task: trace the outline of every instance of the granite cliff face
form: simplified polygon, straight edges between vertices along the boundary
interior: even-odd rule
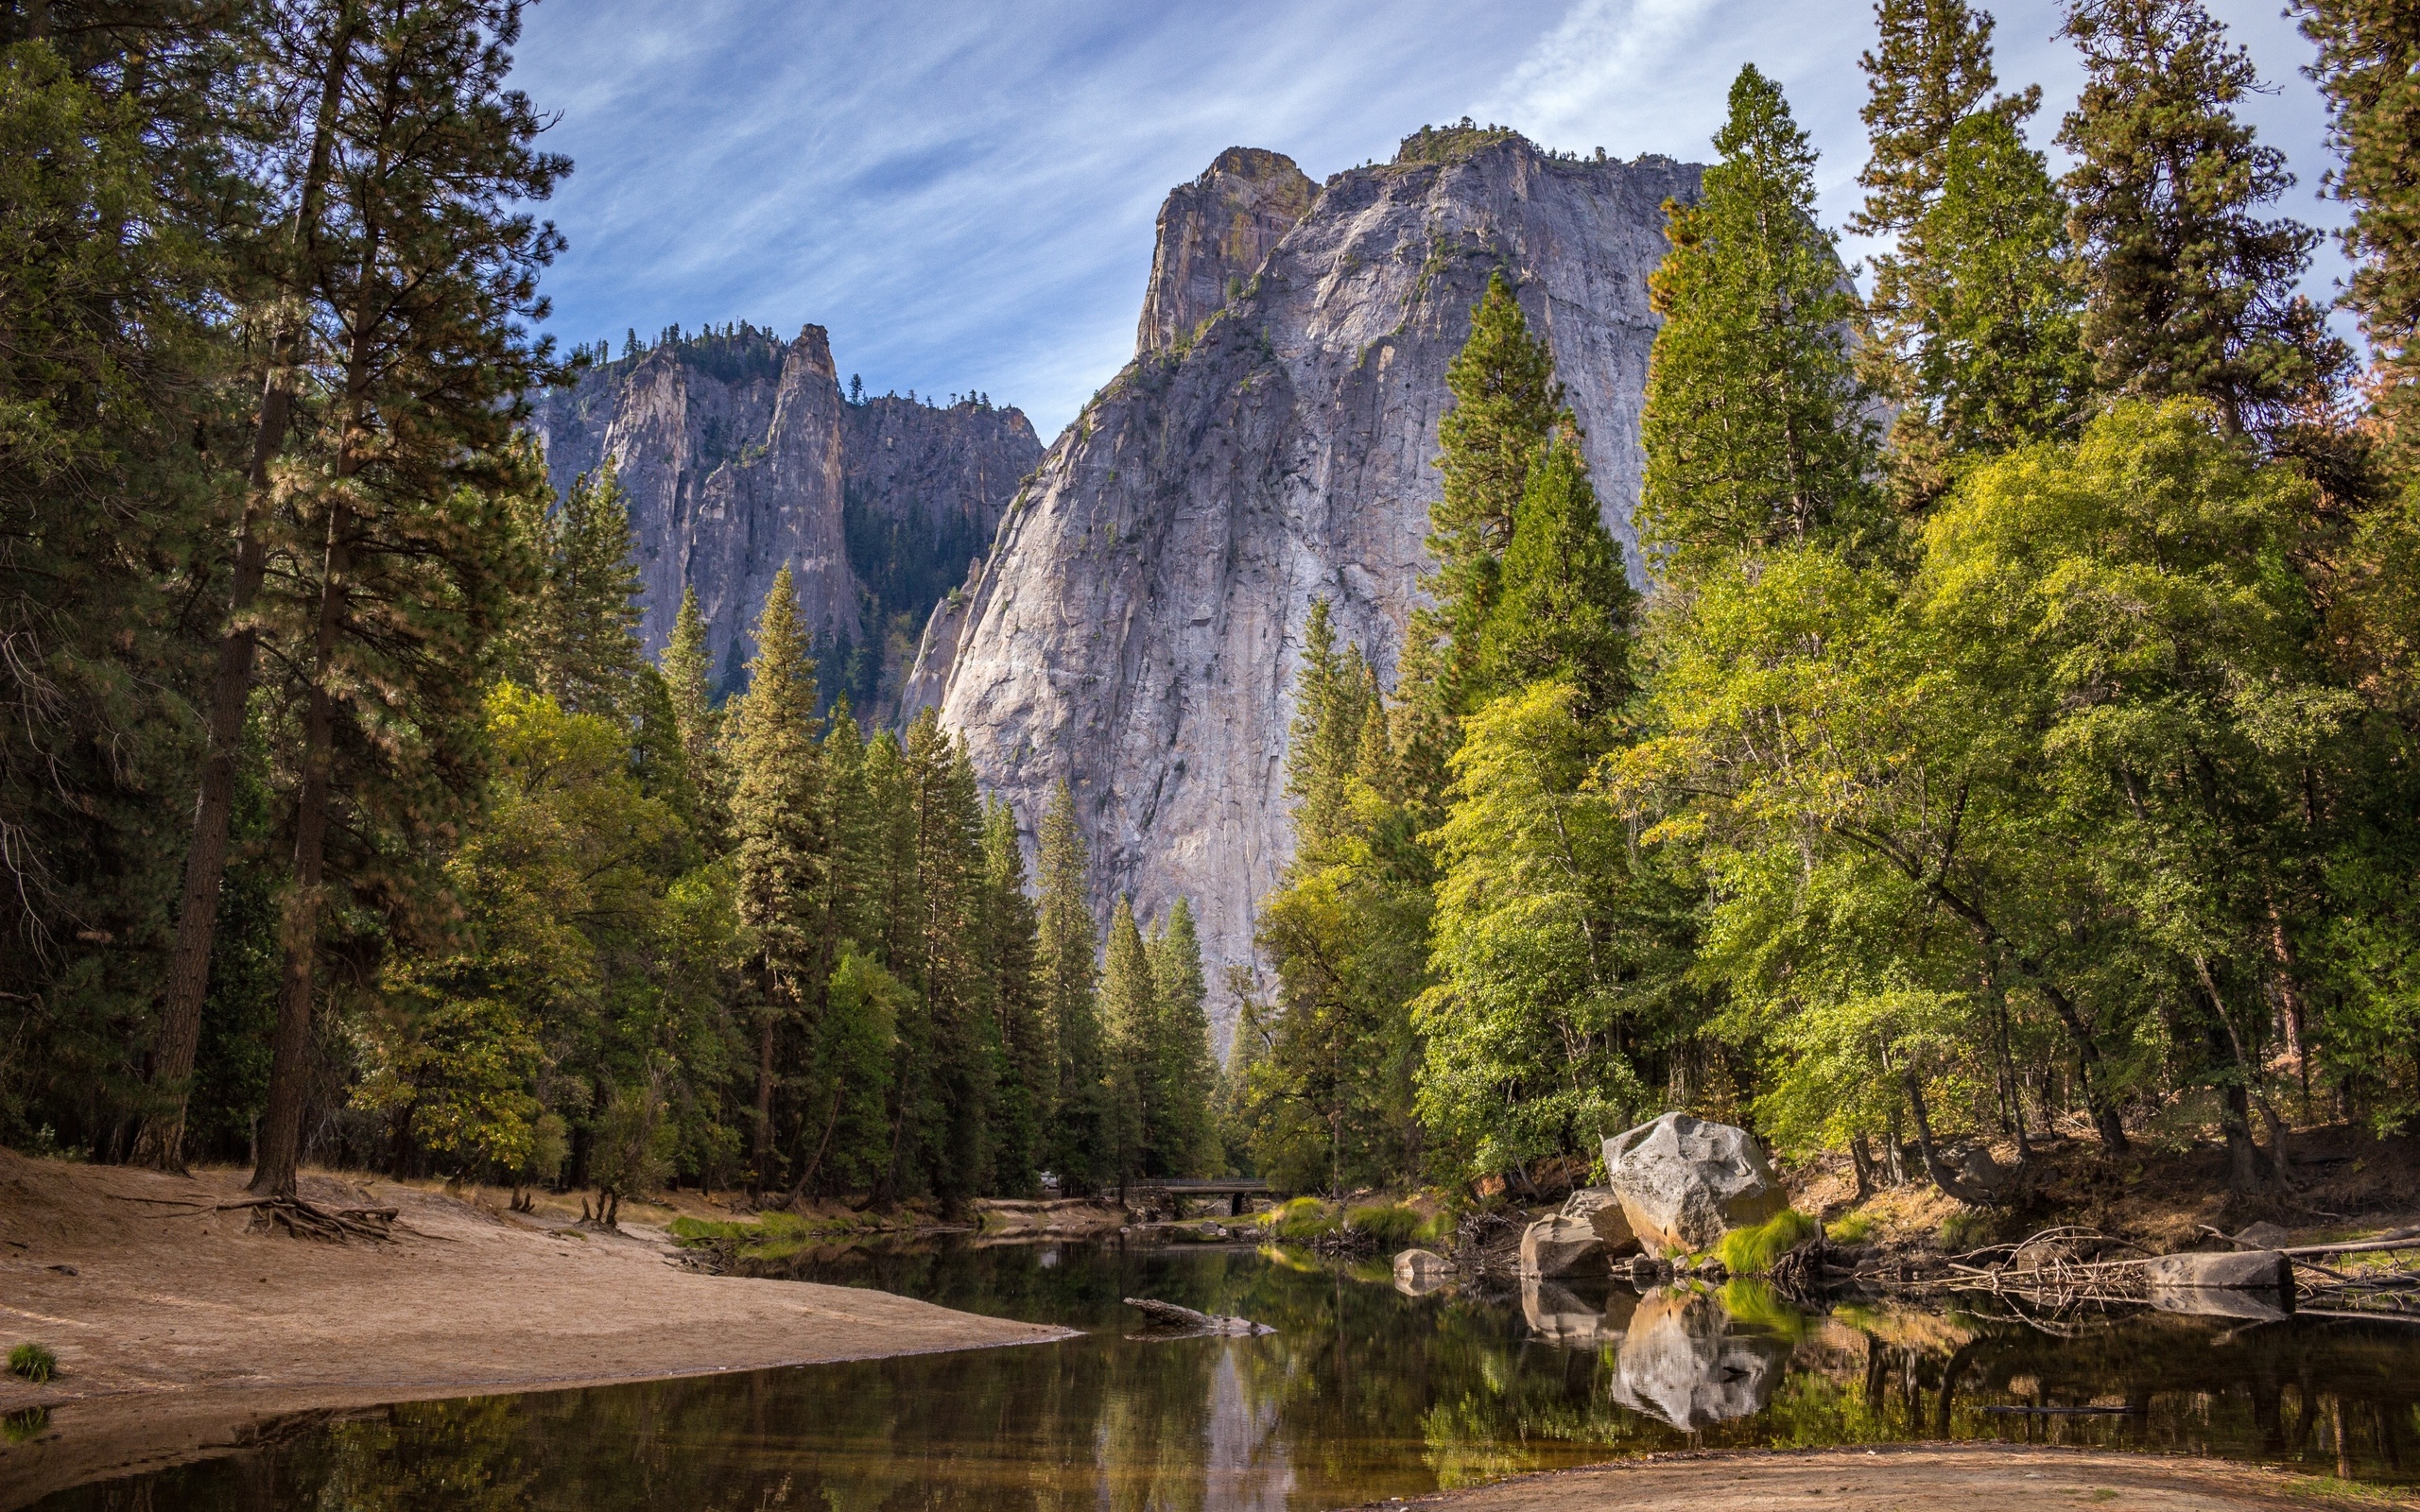
[[[1662,202],[1696,194],[1699,168],[1654,157],[1629,163],[1555,158],[1512,134],[1446,130],[1412,137],[1393,163],[1338,174],[1189,341],[1154,341],[1208,296],[1201,243],[1240,183],[1283,183],[1283,174],[1242,167],[1262,155],[1232,154],[1168,201],[1138,354],[1049,448],[1035,481],[1018,494],[981,569],[928,626],[908,697],[939,704],[944,723],[966,738],[980,775],[1032,826],[1058,782],[1069,781],[1094,850],[1103,904],[1124,891],[1149,918],[1184,894],[1194,901],[1211,970],[1251,959],[1254,911],[1290,850],[1284,762],[1302,631],[1314,598],[1330,599],[1340,636],[1361,643],[1390,679],[1422,572],[1445,373],[1491,272],[1503,268],[1554,353],[1611,527],[1634,558],[1639,407],[1654,329],[1645,281],[1664,252]],[[1213,986],[1222,1043],[1234,1007]]]
[[[1254,274],[1282,237],[1307,214],[1318,190],[1289,157],[1265,150],[1238,147],[1226,150],[1199,179],[1171,192],[1159,214],[1153,266],[1138,327],[1136,354],[1168,351],[1188,340],[1200,324],[1224,307]]]
[[[742,682],[754,623],[780,566],[791,565],[804,622],[827,659],[826,685],[849,684],[861,708],[887,701],[907,666],[908,635],[993,535],[1003,507],[1042,450],[1021,412],[971,400],[944,408],[893,395],[850,403],[838,381],[825,330],[810,325],[787,344],[750,328],[664,343],[588,371],[574,387],[543,395],[530,421],[559,491],[612,456],[629,497],[646,611],[643,633],[650,656],[663,648],[685,585],[697,591],[718,681],[727,689]],[[881,688],[884,642],[893,642],[891,688]]]

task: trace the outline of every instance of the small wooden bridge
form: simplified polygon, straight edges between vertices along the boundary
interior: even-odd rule
[[[1245,1214],[1250,1197],[1270,1195],[1270,1189],[1267,1181],[1259,1178],[1157,1178],[1137,1180],[1129,1189],[1135,1194],[1159,1194],[1174,1199],[1226,1196],[1230,1199],[1230,1215],[1239,1217]]]

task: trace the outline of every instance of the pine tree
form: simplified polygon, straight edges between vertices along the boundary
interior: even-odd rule
[[[1814,220],[1814,153],[1777,88],[1752,65],[1743,69],[1730,91],[1730,115],[1714,141],[1721,160],[1705,172],[1702,198],[1693,205],[1668,204],[1669,253],[1651,280],[1651,301],[1665,321],[1652,349],[1641,429],[1647,461],[1638,517],[1643,542],[1660,555],[1660,573],[1684,588],[1736,553],[1816,538],[1838,538],[1878,550],[1886,538],[1872,483],[1874,450],[1848,342],[1854,298],[1828,235]]]
[[[2226,43],[2224,27],[2195,0],[2073,0],[2063,31],[2084,54],[2087,80],[2057,140],[2077,161],[2067,177],[2071,233],[2083,254],[2086,300],[2083,332],[2100,387],[2154,397],[2193,395],[2214,402],[2233,428],[2272,438],[2324,398],[2349,360],[2316,306],[2294,291],[2318,234],[2290,218],[2258,217],[2295,182],[2280,151],[2257,144],[2254,129],[2234,112],[2237,103],[2261,86],[2247,52]]]
[[[2040,154],[2027,146],[2008,114],[1981,112],[1960,123],[1950,136],[1941,198],[1924,215],[1918,239],[1922,261],[1909,317],[1918,337],[1909,413],[1922,417],[1952,455],[1990,455],[2046,438],[2071,437],[2080,425],[2090,396],[2090,365],[2083,345],[2065,203]]]
[[[596,472],[580,474],[549,523],[547,573],[529,631],[537,684],[568,710],[625,720],[635,718],[636,683],[642,668],[640,586],[627,506],[614,463],[609,459]]]
[[[154,1102],[138,1139],[138,1158],[167,1169],[181,1169],[185,1109],[210,981],[213,946],[237,785],[239,755],[250,708],[262,628],[254,614],[269,562],[278,466],[293,428],[304,375],[298,360],[316,322],[326,318],[322,275],[345,249],[341,239],[326,234],[337,218],[330,194],[343,105],[363,23],[358,5],[341,4],[318,13],[295,37],[302,56],[287,60],[293,78],[318,77],[318,88],[295,93],[310,104],[310,126],[292,122],[292,135],[309,143],[301,163],[281,165],[293,189],[285,234],[258,240],[251,294],[271,310],[262,376],[227,579],[227,609],[207,696],[207,729],[185,860],[175,946],[163,996],[160,1033],[151,1071]]]
[[[1504,556],[1500,596],[1481,631],[1478,679],[1493,693],[1510,692],[1527,683],[1559,678],[1571,681],[1576,693],[1575,713],[1587,721],[1616,710],[1632,689],[1630,646],[1636,598],[1623,573],[1619,547],[1603,527],[1595,492],[1576,446],[1558,440],[1542,453],[1530,470],[1512,539]]]
[[[759,621],[747,692],[735,702],[731,724],[737,908],[756,992],[757,1047],[752,1148],[756,1190],[775,1177],[774,1108],[778,1032],[804,1013],[833,965],[815,905],[829,881],[830,845],[816,726],[816,670],[799,616],[794,580],[786,562],[777,574]]]
[[[975,954],[981,942],[984,909],[980,803],[971,765],[963,750],[941,730],[936,713],[928,707],[910,728],[906,752],[914,785],[919,904],[917,959],[908,982],[920,994],[928,1028],[927,1064],[922,1068],[933,1110],[929,1125],[907,1144],[918,1152],[922,1172],[914,1187],[936,1194],[949,1211],[992,1186],[991,1106],[999,1074],[999,1045],[985,965]]]
[[[0,1065],[0,1137],[21,1138],[44,1125],[107,1158],[123,1154],[126,1113],[150,1113],[137,1158],[179,1165],[184,1096],[199,1032],[201,980],[158,1038],[147,1097],[137,1061],[152,1033],[151,1006],[168,954],[179,858],[174,835],[186,819],[199,745],[182,710],[208,670],[190,628],[194,595],[226,572],[218,527],[242,482],[230,465],[225,381],[236,354],[228,331],[202,318],[225,296],[227,270],[176,196],[185,155],[233,144],[182,91],[135,98],[116,83],[142,65],[131,45],[152,49],[171,68],[212,30],[183,7],[128,4],[130,32],[95,31],[84,6],[61,0],[49,34],[32,37],[24,7],[0,19],[0,1037],[13,1047]],[[218,767],[233,801],[242,728],[238,718]],[[211,871],[208,895],[185,906],[216,921],[218,872]],[[241,215],[238,194],[213,210]]]
[[[1067,1193],[1086,1191],[1112,1173],[1102,1083],[1106,1065],[1096,1000],[1098,937],[1093,920],[1089,864],[1070,789],[1063,781],[1046,810],[1040,839],[1040,876],[1038,974],[1046,1019],[1058,1051],[1056,1114],[1049,1129],[1048,1159]]]
[[[705,627],[693,588],[684,587],[682,603],[659,664],[695,807],[694,828],[710,851],[720,852],[729,831],[729,777],[721,746],[721,717],[712,696],[710,655],[706,645]]]
[[[1149,943],[1158,1027],[1152,1079],[1159,1091],[1145,1137],[1147,1163],[1153,1175],[1189,1177],[1211,1174],[1219,1162],[1210,1104],[1217,1088],[1218,1068],[1210,1047],[1206,1005],[1207,990],[1199,938],[1188,900],[1180,896]]]
[[[554,370],[550,345],[529,342],[525,322],[544,313],[535,278],[562,240],[520,207],[546,197],[569,164],[532,146],[543,123],[526,96],[505,87],[520,21],[515,0],[427,0],[378,9],[364,21],[354,78],[336,115],[329,212],[319,228],[317,278],[333,340],[320,380],[333,399],[317,418],[307,457],[272,470],[295,507],[290,550],[299,569],[268,618],[281,622],[302,707],[278,1023],[252,1188],[274,1196],[293,1194],[309,1079],[318,954],[329,909],[330,839],[337,840],[337,877],[391,900],[420,883],[394,858],[426,853],[423,835],[446,829],[475,796],[483,663],[523,584],[507,495],[527,486],[537,459],[511,438],[519,398]]]
[[[1992,16],[1970,9],[1963,0],[1876,0],[1878,48],[1861,54],[1859,66],[1869,78],[1869,97],[1859,113],[1869,134],[1870,157],[1858,180],[1867,196],[1849,228],[1858,235],[1903,237],[1917,226],[1943,191],[1949,135],[1956,125],[1980,105],[1996,82],[1991,58]],[[1904,300],[1905,257],[1893,250],[1875,257],[1876,307],[1896,310]],[[2031,108],[2026,101],[2006,102],[2019,114]]]
[[[1346,823],[1347,782],[1354,769],[1366,696],[1362,663],[1357,647],[1340,653],[1336,647],[1329,600],[1314,598],[1305,628],[1302,666],[1295,684],[1296,712],[1288,734],[1288,794],[1295,801],[1294,827],[1298,850],[1340,832]]]
[[[1530,465],[1556,425],[1571,422],[1546,342],[1530,339],[1517,297],[1498,271],[1472,313],[1470,335],[1446,373],[1453,404],[1441,421],[1439,467],[1443,474],[1442,497],[1431,508],[1427,547],[1437,569],[1422,582],[1437,604],[1417,613],[1409,627],[1404,685],[1410,695],[1432,702],[1439,717],[1450,718],[1467,704],[1480,627],[1495,602],[1500,556],[1510,542]]]
[[[1107,1178],[1115,1182],[1122,1202],[1131,1181],[1145,1172],[1147,1134],[1158,1118],[1155,1051],[1160,1029],[1151,962],[1133,916],[1131,898],[1121,895],[1114,909],[1107,939],[1099,997],[1099,1018],[1105,1049],[1108,1152]]]
[[[1043,1132],[1052,1120],[1057,1088],[1057,1049],[1036,973],[1038,918],[1026,889],[1026,870],[1014,813],[1005,799],[994,799],[986,815],[983,839],[984,873],[983,963],[991,978],[990,992],[1004,1062],[993,1116],[994,1185],[1001,1194],[1025,1195],[1034,1192],[1043,1155]]]
[[[2375,355],[2378,381],[2372,400],[2409,468],[2420,454],[2420,11],[2405,0],[2299,0],[2303,32],[2318,46],[2318,60],[2309,71],[2328,101],[2332,142],[2345,163],[2328,180],[2334,197],[2353,206],[2353,224],[2342,233],[2346,252],[2357,263],[2345,301],[2358,313]]]

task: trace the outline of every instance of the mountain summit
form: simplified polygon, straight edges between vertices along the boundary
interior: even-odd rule
[[[1553,352],[1607,518],[1638,571],[1631,517],[1643,464],[1637,431],[1649,352],[1657,326],[1645,285],[1665,252],[1663,202],[1695,197],[1701,169],[1656,156],[1627,163],[1551,155],[1513,132],[1465,126],[1418,132],[1391,163],[1336,174],[1314,195],[1284,156],[1234,148],[1166,202],[1135,358],[1085,406],[1013,500],[980,571],[928,624],[907,701],[933,703],[969,745],[978,774],[1032,825],[1059,781],[1070,783],[1095,857],[1102,904],[1127,892],[1146,918],[1191,897],[1210,968],[1250,961],[1256,902],[1273,885],[1290,846],[1284,764],[1302,632],[1314,599],[1329,599],[1340,638],[1357,641],[1391,679],[1422,573],[1446,373],[1491,273],[1503,271]],[[1219,1002],[1219,1039],[1231,1031],[1234,1003]]]

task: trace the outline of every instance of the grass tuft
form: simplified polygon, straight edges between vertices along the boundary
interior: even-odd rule
[[[1991,1226],[1984,1214],[1971,1211],[1952,1212],[1942,1221],[1938,1236],[1944,1250],[1961,1252],[1972,1249],[1988,1238]]]
[[[27,1442],[41,1435],[49,1426],[49,1409],[45,1406],[35,1406],[23,1409],[0,1418],[0,1440],[12,1444]]]
[[[1723,1235],[1717,1252],[1726,1270],[1735,1275],[1759,1275],[1767,1271],[1783,1255],[1823,1233],[1820,1223],[1794,1209],[1787,1209],[1763,1224],[1730,1230]]]
[[[8,1368],[9,1373],[38,1385],[48,1383],[59,1373],[57,1357],[50,1349],[38,1343],[26,1342],[12,1347],[8,1357]]]
[[[1340,1215],[1327,1204],[1316,1197],[1305,1195],[1295,1197],[1259,1215],[1259,1221],[1270,1237],[1281,1243],[1305,1244],[1329,1233],[1339,1226]]]
[[[1384,1245],[1395,1246],[1408,1246],[1421,1236],[1425,1221],[1416,1210],[1404,1205],[1380,1203],[1367,1205],[1351,1210],[1345,1214],[1345,1228],[1371,1236]]]
[[[1865,1243],[1874,1237],[1878,1226],[1873,1216],[1862,1211],[1852,1211],[1828,1226],[1826,1231],[1827,1238],[1835,1245],[1852,1246]]]

